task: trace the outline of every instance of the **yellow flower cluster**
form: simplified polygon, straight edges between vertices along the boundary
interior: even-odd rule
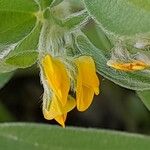
[[[49,120],[55,119],[58,123],[65,127],[65,123],[67,115],[67,113],[73,109],[75,106],[80,111],[84,111],[91,105],[93,98],[94,94],[98,95],[99,93],[99,80],[96,74],[96,70],[94,61],[93,61],[92,57],[88,56],[81,56],[77,58],[74,58],[72,62],[74,65],[76,69],[76,73],[74,90],[76,94],[75,93],[75,97],[71,96],[69,93],[71,89],[71,82],[72,82],[69,75],[69,69],[64,62],[60,59],[56,57],[52,57],[51,55],[47,54],[42,60],[42,66],[44,77],[49,89],[51,90],[50,104],[48,108],[43,108],[43,113],[45,118]]]

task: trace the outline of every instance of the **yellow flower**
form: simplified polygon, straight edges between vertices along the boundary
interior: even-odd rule
[[[65,123],[67,115],[67,112],[71,111],[76,105],[75,99],[70,96],[68,97],[67,102],[65,106],[62,106],[62,105],[59,100],[58,100],[56,96],[53,96],[52,100],[51,98],[51,102],[49,110],[48,110],[44,108],[43,111],[45,119],[50,120],[54,119],[60,124],[64,127],[65,127]]]
[[[65,66],[60,60],[56,58],[52,58],[50,55],[46,55],[42,62],[45,75],[45,76],[48,81],[48,83],[50,87],[56,95],[62,104],[63,105],[65,105],[67,101],[67,98],[70,87],[70,80],[67,74],[67,71]]]
[[[88,56],[81,56],[71,61],[74,65],[74,69],[76,70],[76,76],[74,79],[75,81],[74,90],[72,90],[76,92],[76,98],[74,98],[70,95],[69,94],[71,84],[71,80],[69,76],[69,66],[65,65],[62,60],[58,58],[50,56],[51,55],[47,55],[43,58],[42,62],[42,66],[44,74],[44,79],[47,81],[48,87],[52,93],[49,101],[50,103],[48,108],[43,108],[43,113],[45,118],[49,120],[54,119],[60,124],[64,127],[65,127],[65,122],[67,115],[67,113],[73,109],[76,105],[79,111],[83,111],[87,109],[90,105],[92,102],[94,94],[98,95],[99,93],[99,81],[97,76],[94,62],[92,58]]]
[[[99,94],[99,80],[96,74],[96,71],[94,62],[92,58],[88,56],[81,56],[75,60],[75,63],[78,69],[77,80],[76,92],[77,108],[80,111],[85,111],[91,104],[93,99],[94,93],[97,95]]]
[[[149,67],[149,64],[146,64],[145,62],[138,60],[134,60],[131,62],[125,62],[127,63],[123,62],[118,62],[110,60],[107,62],[107,65],[114,68],[118,70],[127,71],[127,72],[134,71],[143,70]]]

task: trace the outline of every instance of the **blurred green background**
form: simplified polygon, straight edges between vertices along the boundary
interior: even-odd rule
[[[100,76],[99,77],[101,81],[100,92],[99,96],[95,96],[95,97],[91,106],[88,110],[82,113],[77,111],[76,109],[70,112],[67,119],[66,124],[68,126],[75,126],[86,127],[101,128],[118,130],[132,132],[137,133],[141,133],[149,135],[150,133],[150,113],[143,104],[134,91],[129,90],[120,87]],[[0,122],[40,122],[50,124],[56,124],[56,121],[47,121],[43,118],[42,111],[42,98],[43,90],[42,86],[40,82],[39,71],[37,67],[33,66],[34,67],[24,70],[19,70],[15,73],[13,77],[0,91]]]

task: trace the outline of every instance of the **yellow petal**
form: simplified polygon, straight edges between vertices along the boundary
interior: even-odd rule
[[[76,102],[75,99],[70,96],[68,96],[68,98],[67,102],[65,106],[62,105],[55,95],[54,95],[51,102],[49,109],[50,110],[48,110],[44,108],[43,109],[44,118],[48,120],[50,120],[54,119],[59,116],[61,116],[65,114],[68,114],[66,113],[70,111],[76,106]]]
[[[145,69],[149,67],[150,67],[149,65],[141,61],[135,60],[132,62],[128,62],[126,63],[122,62],[118,62],[111,60],[107,62],[107,65],[114,68],[118,70],[127,71],[136,71]]]
[[[91,105],[94,95],[94,90],[88,87],[84,86],[83,85],[80,93],[79,95],[78,93],[77,105],[77,109],[80,111],[84,111]]]
[[[83,111],[87,109],[91,104],[93,99],[94,93],[98,95],[99,93],[99,80],[96,74],[96,70],[94,62],[92,58],[88,56],[81,56],[75,60],[75,63],[78,69],[77,80],[76,95],[77,103],[77,107],[79,111]]]
[[[67,116],[67,114],[63,114],[63,115],[55,117],[54,119],[64,128],[65,128],[65,123]]]
[[[49,55],[46,55],[43,60],[42,62],[43,70],[44,68],[44,73],[50,87],[59,99],[63,106],[64,105],[65,105],[67,101],[68,94],[70,87],[70,80],[68,75],[67,72],[65,65],[58,59],[57,58],[53,58]]]

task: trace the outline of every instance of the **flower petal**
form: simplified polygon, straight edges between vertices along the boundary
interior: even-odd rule
[[[91,105],[94,95],[94,90],[88,87],[84,86],[82,86],[82,88],[81,95],[78,95],[77,105],[77,109],[80,111],[84,111]]]
[[[68,75],[67,72],[65,65],[58,59],[57,58],[53,58],[49,55],[46,55],[43,60],[42,63],[42,67],[43,65],[45,75],[47,80],[50,87],[59,99],[63,106],[64,105],[65,105],[67,101],[68,94],[70,87],[70,80]]]
[[[131,61],[133,62],[119,62],[111,60],[110,59],[107,63],[107,65],[118,70],[127,71],[127,72],[134,71],[143,70],[149,67],[150,67],[150,65],[145,63],[143,61],[135,60]]]
[[[68,114],[66,113],[70,111],[76,106],[76,102],[75,99],[70,96],[68,96],[68,98],[67,102],[65,106],[62,105],[55,95],[53,95],[53,97],[51,101],[51,103],[49,109],[50,110],[48,110],[44,108],[43,107],[43,112],[45,119],[50,120],[54,119],[61,116],[65,114]]]
[[[87,109],[91,104],[93,99],[94,93],[97,95],[99,94],[99,80],[96,74],[96,70],[94,62],[92,58],[88,56],[81,56],[75,60],[75,63],[78,69],[77,80],[76,95],[77,103],[77,107],[79,111],[83,111]]]
[[[67,116],[67,114],[63,114],[63,115],[55,117],[54,119],[64,128],[65,128],[65,123]]]

